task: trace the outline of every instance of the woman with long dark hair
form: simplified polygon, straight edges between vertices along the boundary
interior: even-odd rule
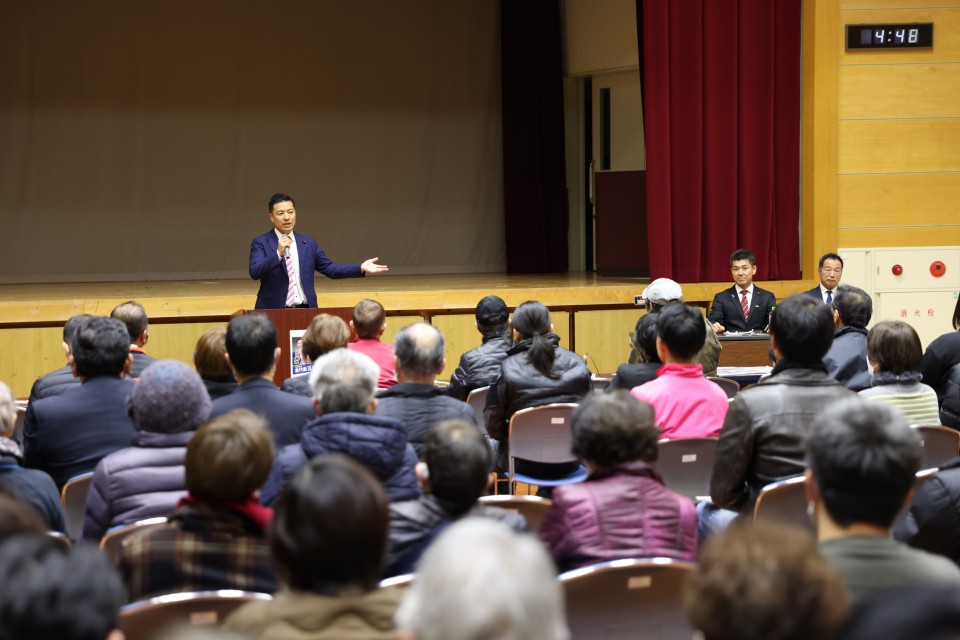
[[[498,444],[496,462],[498,470],[506,470],[509,460],[509,420],[517,410],[553,403],[578,402],[591,391],[591,373],[581,357],[559,346],[559,337],[554,331],[549,309],[538,301],[527,301],[518,306],[514,312],[511,323],[511,331],[514,344],[503,361],[500,379],[490,388],[484,413],[487,432]],[[530,463],[518,460],[515,467],[518,471],[542,477],[560,477],[576,469],[577,464],[546,465]]]

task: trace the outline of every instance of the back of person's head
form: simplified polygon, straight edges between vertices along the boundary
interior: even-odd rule
[[[960,330],[960,299],[959,297],[953,313],[952,321],[952,325],[955,330]]]
[[[656,340],[658,335],[657,324],[659,313],[653,312],[649,312],[638,320],[635,330],[636,345],[640,351],[644,362],[653,363],[660,363],[661,361],[657,352],[656,345]]]
[[[512,328],[519,333],[522,340],[532,340],[526,354],[529,360],[536,370],[548,378],[556,379],[560,376],[551,370],[556,356],[553,344],[546,336],[551,333],[552,326],[550,313],[546,306],[537,301],[528,301],[521,304],[515,309],[512,320]]]
[[[0,381],[0,437],[5,437],[13,427],[16,419],[16,406],[13,395],[9,387],[2,381]]]
[[[807,440],[807,463],[823,506],[832,520],[842,527],[857,523],[867,523],[886,528],[892,525],[915,481],[915,475],[921,464],[921,442],[899,410],[887,405],[854,397],[828,406],[813,424]]]
[[[148,319],[144,308],[140,303],[133,301],[127,301],[119,305],[112,310],[110,317],[120,320],[126,327],[131,343],[136,342],[142,334],[148,327]]]
[[[209,395],[198,373],[184,363],[174,360],[158,360],[144,369],[129,398],[129,414],[135,428],[140,431],[163,433],[194,431],[210,416],[211,406]]]
[[[378,337],[385,324],[386,318],[384,307],[377,301],[368,299],[364,299],[355,305],[352,315],[353,326],[358,338],[364,338],[369,339]]]
[[[623,389],[609,393],[588,395],[575,410],[572,417],[572,450],[577,456],[598,466],[607,466],[637,460],[655,462],[658,456],[658,441],[661,431],[654,425],[654,411],[651,405],[636,399]]]
[[[813,297],[801,294],[789,297],[776,307],[772,314],[770,322],[770,330],[784,359],[798,364],[813,365],[820,363],[832,344],[835,328],[832,309]]]
[[[314,398],[324,414],[343,412],[366,413],[375,394],[379,375],[379,367],[373,360],[364,354],[346,349],[340,348],[323,355],[314,362],[309,380],[314,392]]]
[[[45,534],[48,528],[36,509],[22,500],[22,498],[4,485],[0,485],[0,543],[14,536],[22,534]]]
[[[200,427],[187,446],[184,464],[186,486],[192,497],[204,500],[223,502],[239,502],[247,500],[263,485],[272,467],[275,452],[273,438],[263,417],[245,409],[235,409],[210,420]]]
[[[875,640],[879,638],[886,640],[956,640],[960,635],[960,589],[954,586],[929,586],[911,585],[886,591],[852,613],[841,640]]]
[[[444,349],[445,343],[443,335],[435,326],[422,322],[417,322],[402,328],[396,335],[394,341],[394,354],[400,367],[407,372],[420,377],[434,376],[442,370],[444,363]]]
[[[923,352],[921,341],[915,329],[910,325],[901,321],[884,321],[878,323],[868,332],[867,341],[867,356],[870,362],[877,366],[879,371],[892,373],[900,375],[906,372],[914,372],[919,371]]]
[[[818,552],[814,540],[807,532],[781,525],[745,523],[734,525],[724,532],[710,538],[701,551],[698,566],[686,581],[684,602],[691,625],[707,640],[827,640],[833,638],[844,622],[848,609],[848,597],[841,577]]]
[[[267,373],[273,365],[277,346],[277,333],[276,328],[270,319],[262,313],[251,313],[237,316],[231,319],[228,326],[225,339],[226,348],[231,364],[241,376],[259,376]]]
[[[480,498],[486,488],[493,462],[491,451],[476,425],[463,420],[449,420],[439,422],[432,427],[425,438],[423,457],[428,473],[430,493],[439,498],[460,507],[459,512],[466,511]]]
[[[88,314],[77,314],[68,319],[63,328],[63,342],[70,346],[80,327],[86,322],[95,316]]]
[[[340,317],[322,313],[314,317],[302,337],[301,350],[304,356],[314,361],[321,356],[335,349],[346,347],[350,339],[350,328]]]
[[[22,535],[7,540],[0,548],[0,640],[48,639],[65,640],[105,640],[118,626],[118,611],[124,600],[124,591],[118,575],[101,551],[92,545],[77,545],[69,547],[45,535]]]
[[[866,328],[872,316],[872,299],[864,290],[850,285],[842,284],[837,286],[832,305],[837,312],[843,325],[858,328]]]
[[[225,357],[226,353],[225,337],[227,328],[223,326],[210,329],[203,333],[196,343],[194,355],[194,365],[202,379],[211,380],[233,380],[233,374]]]
[[[500,336],[505,334],[508,328],[509,322],[509,315],[507,306],[504,300],[498,296],[490,295],[480,300],[476,307],[475,314],[477,325],[481,332],[485,336]]]
[[[566,627],[562,592],[555,578],[555,566],[541,544],[532,536],[515,532],[504,524],[490,519],[467,517],[447,527],[426,551],[419,564],[417,574],[396,616],[398,625],[418,640],[564,640],[570,636]]]
[[[332,596],[358,589],[365,592],[376,588],[385,555],[388,529],[387,497],[379,481],[361,465],[346,456],[336,454],[317,456],[299,470],[281,494],[269,534],[270,546],[281,576],[292,589]]]
[[[691,360],[703,347],[706,337],[706,326],[701,312],[694,307],[683,304],[674,304],[665,307],[661,310],[657,322],[657,331],[660,339],[674,357],[680,360]]]
[[[81,325],[71,345],[71,352],[78,375],[88,378],[103,375],[118,376],[123,372],[126,361],[130,353],[130,339],[125,326],[118,320],[112,318],[94,317]]]
[[[274,206],[280,203],[289,201],[295,207],[296,205],[294,199],[290,195],[283,193],[274,193],[268,200],[268,212],[271,213],[273,212]]]
[[[734,262],[746,260],[752,265],[756,265],[756,257],[751,251],[742,248],[734,251],[730,257],[730,266],[732,266]]]

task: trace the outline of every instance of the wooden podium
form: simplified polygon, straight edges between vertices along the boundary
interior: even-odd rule
[[[281,351],[274,377],[274,383],[279,387],[283,381],[291,376],[291,368],[292,356],[295,349],[296,341],[291,339],[290,332],[307,328],[314,317],[322,313],[340,317],[347,323],[352,319],[352,307],[332,308],[317,309],[311,308],[244,310],[236,311],[232,316],[253,313],[261,313],[267,316],[276,327],[278,345]]]
[[[770,346],[769,335],[762,334],[718,336],[722,347],[719,360],[719,366],[730,367],[730,366],[743,367],[770,366],[769,350]]]

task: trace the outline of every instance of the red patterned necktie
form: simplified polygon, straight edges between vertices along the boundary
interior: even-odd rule
[[[295,304],[296,300],[296,288],[295,273],[292,255],[288,252],[285,258],[286,268],[288,276],[288,290],[285,304],[289,307]]]
[[[747,297],[747,290],[741,290],[742,295],[741,304],[743,315],[745,319],[749,317],[749,309]]]

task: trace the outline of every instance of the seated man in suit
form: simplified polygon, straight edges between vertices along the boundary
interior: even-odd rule
[[[145,368],[157,360],[145,353],[144,348],[149,339],[148,328],[148,318],[143,306],[135,301],[129,301],[119,304],[111,313],[111,317],[119,320],[125,324],[130,338],[130,351],[133,359],[130,376],[137,379]]]
[[[229,323],[225,339],[228,360],[239,385],[234,392],[213,401],[210,417],[216,417],[238,408],[244,408],[265,416],[278,448],[299,441],[302,426],[315,416],[311,401],[305,397],[282,391],[273,384],[273,377],[280,351],[277,345],[277,332],[272,322],[263,314],[253,313],[234,317]]]
[[[767,325],[770,312],[776,304],[776,298],[772,293],[755,286],[752,282],[757,270],[755,255],[746,249],[737,249],[730,257],[730,266],[735,282],[734,286],[715,295],[708,318],[711,322],[714,330],[718,334],[730,331],[736,332],[763,331]]]
[[[128,414],[127,401],[135,383],[126,377],[132,365],[129,336],[123,323],[113,318],[93,317],[82,325],[72,343],[70,359],[75,375],[81,379],[81,384],[62,393],[30,404],[25,418],[24,439],[25,466],[47,471],[60,489],[72,477],[92,470],[103,456],[130,445],[133,437],[133,425]]]
[[[819,259],[818,273],[820,280],[820,285],[806,292],[806,294],[819,299],[826,304],[832,304],[841,277],[844,264],[842,259],[837,253],[826,253]]]
[[[66,364],[61,368],[40,376],[33,384],[29,398],[29,404],[37,400],[60,394],[69,388],[79,385],[81,381],[74,375],[70,362],[71,342],[82,324],[94,316],[87,314],[77,314],[68,319],[63,328],[63,346],[67,360]]]

